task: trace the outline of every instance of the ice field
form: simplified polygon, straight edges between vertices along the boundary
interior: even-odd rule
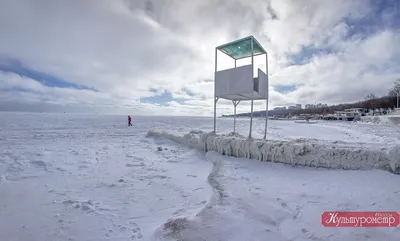
[[[337,240],[344,241],[369,240],[390,241],[400,240],[400,228],[326,228],[321,225],[321,214],[326,211],[400,211],[400,176],[390,172],[390,168],[397,170],[399,158],[400,127],[385,124],[338,122],[320,122],[316,124],[300,124],[293,121],[269,121],[268,136],[272,143],[286,142],[284,153],[296,152],[296,155],[283,154],[268,156],[266,151],[257,156],[247,151],[236,150],[224,140],[219,141],[225,146],[215,147],[215,151],[204,152],[201,145],[197,148],[192,144],[200,141],[202,132],[207,133],[213,129],[213,118],[195,117],[141,117],[132,115],[132,127],[127,127],[127,116],[100,115],[9,113],[2,112],[0,116],[0,241],[85,241],[118,240],[253,241],[297,241],[313,240],[322,241]],[[331,169],[302,166],[317,155],[319,151],[326,153],[320,156],[330,165]],[[233,120],[220,118],[217,122],[217,132],[226,134],[233,130]],[[264,121],[255,119],[253,123],[253,137],[260,139],[263,135]],[[237,131],[247,138],[249,126],[249,119],[237,119]],[[297,149],[290,147],[291,143],[314,148],[306,153],[305,158],[297,158]],[[252,159],[223,156],[217,152],[230,153],[239,156],[251,155]],[[345,153],[347,165],[330,149],[340,149],[338,153]],[[340,167],[333,162],[354,170],[332,169]],[[292,165],[269,162],[271,158],[276,162],[283,161]],[[263,162],[255,159],[268,160]]]

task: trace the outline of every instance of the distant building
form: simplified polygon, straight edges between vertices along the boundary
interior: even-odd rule
[[[318,104],[317,104],[316,108],[321,108],[326,107],[329,105],[320,103]]]
[[[307,104],[305,105],[305,109],[321,108],[328,107],[328,105],[326,104],[324,104],[320,103],[316,105],[312,104]]]
[[[286,107],[285,106],[281,107],[276,107],[273,109],[274,111],[285,110],[291,110],[302,109],[302,105],[301,104],[297,104],[295,105],[294,105]]]

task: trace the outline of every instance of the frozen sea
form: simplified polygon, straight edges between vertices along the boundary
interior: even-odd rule
[[[345,241],[368,240],[390,241],[400,240],[400,228],[326,228],[321,225],[321,214],[325,211],[400,211],[400,176],[381,170],[351,171],[296,167],[241,158],[226,157],[213,152],[206,153],[166,139],[146,137],[148,130],[167,131],[176,135],[183,135],[194,129],[207,132],[213,129],[213,119],[206,117],[144,117],[132,115],[133,126],[127,127],[127,116],[85,114],[60,114],[4,113],[0,114],[0,241],[27,241],[176,240],[276,241],[331,240]],[[320,122],[316,124],[300,124],[293,121],[268,121],[268,139],[287,140],[302,138],[326,141],[340,141],[383,146],[400,142],[400,128],[382,124],[335,122]],[[219,118],[217,122],[217,132],[227,133],[232,131],[233,120]],[[263,137],[264,120],[254,119],[253,137]],[[237,131],[243,135],[248,135],[249,119],[237,119]]]

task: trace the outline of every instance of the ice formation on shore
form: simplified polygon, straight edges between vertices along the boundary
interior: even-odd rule
[[[383,116],[365,116],[361,118],[361,122],[372,123],[379,124],[396,125],[400,125],[400,115],[385,115]]]
[[[159,132],[150,130],[147,135],[149,136],[165,138],[188,146],[206,151],[215,151],[223,155],[256,159],[261,161],[276,162],[287,164],[305,166],[324,168],[356,170],[380,169],[389,171],[395,173],[400,173],[400,146],[396,145],[392,146],[379,146],[371,144],[365,144],[335,141],[329,142],[324,142],[316,140],[299,139],[292,141],[264,140],[248,139],[237,134],[219,135],[212,133],[206,133],[202,131],[191,131],[183,136],[179,136],[164,132]]]

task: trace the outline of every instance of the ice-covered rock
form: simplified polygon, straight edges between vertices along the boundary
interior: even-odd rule
[[[384,115],[382,116],[365,116],[361,117],[361,122],[370,123],[382,124],[393,125],[400,125],[400,115]]]
[[[400,174],[400,148],[398,147],[396,148],[392,148],[388,151],[388,155],[390,168],[394,173],[396,173]]]

